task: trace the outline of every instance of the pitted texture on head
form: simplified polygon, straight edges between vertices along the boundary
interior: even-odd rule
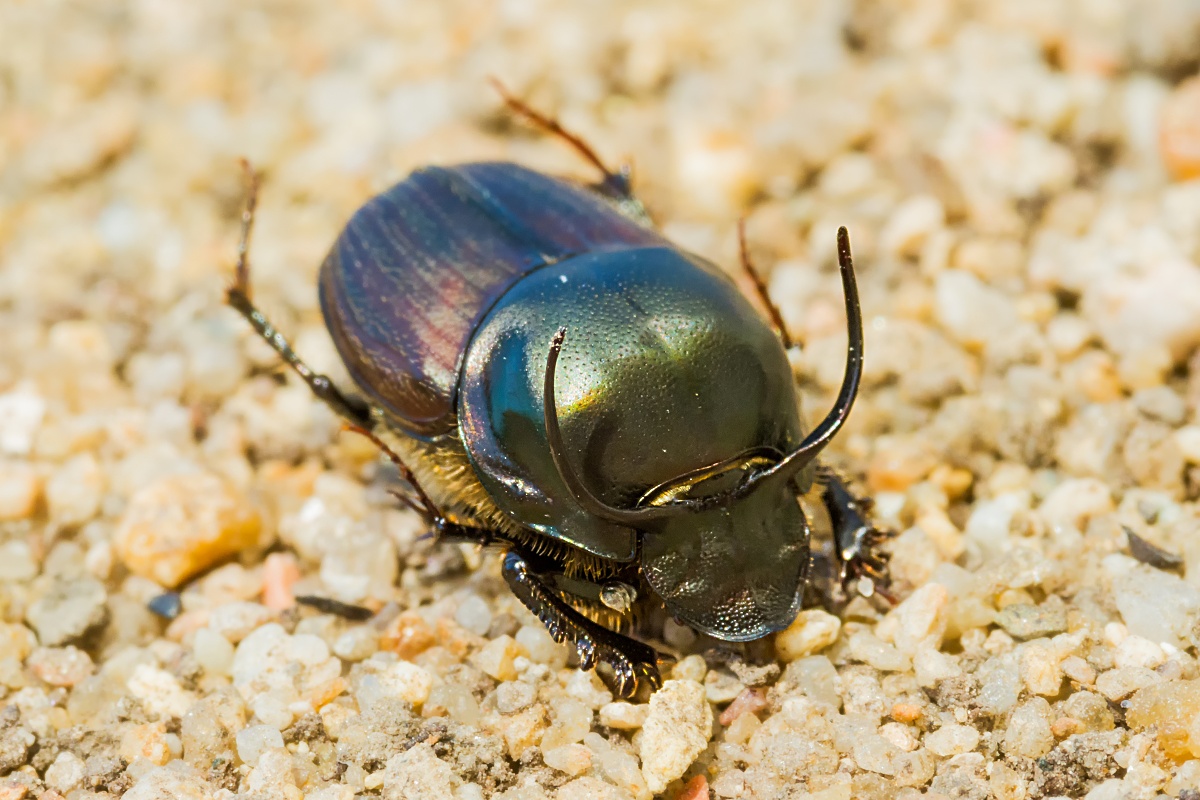
[[[730,505],[670,520],[643,536],[642,562],[643,574],[670,612],[698,630],[726,641],[751,641],[789,626],[800,609],[809,563],[809,527],[789,481],[775,480]]]

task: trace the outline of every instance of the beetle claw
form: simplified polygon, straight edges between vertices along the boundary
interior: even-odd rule
[[[626,663],[622,663],[618,667],[614,667],[614,676],[613,680],[618,696],[625,697],[629,696],[635,691],[636,679],[634,675],[632,667]]]
[[[880,549],[885,542],[892,538],[895,534],[889,530],[882,530],[872,527],[865,527],[856,532],[855,545],[843,562],[843,575],[850,580],[865,576],[877,581],[886,581],[887,568],[890,561],[890,553]]]
[[[640,662],[635,665],[636,678],[640,681],[644,680],[654,691],[662,687],[662,679],[661,674],[656,664],[649,664],[644,662]]]
[[[643,681],[653,689],[660,688],[662,683],[661,674],[657,666],[657,653],[650,647],[632,639],[612,634],[614,641],[600,646],[599,659],[612,668],[611,688],[617,696],[625,698],[632,696]]]
[[[848,592],[852,591],[866,597],[876,594],[892,605],[896,604],[897,598],[887,590],[890,583],[887,572],[891,554],[879,549],[882,544],[895,535],[892,531],[868,527],[859,532],[856,538],[857,547],[850,557],[842,562],[841,575],[843,589]]]
[[[594,643],[588,638],[582,637],[576,640],[576,648],[580,663],[580,669],[585,670],[593,669],[596,663],[597,651]]]
[[[856,593],[876,593],[886,597],[885,589],[888,583],[887,570],[890,554],[882,549],[882,545],[895,535],[892,531],[875,527],[869,520],[870,501],[859,497],[850,490],[843,479],[830,467],[821,465],[820,478],[823,482],[822,499],[829,513],[833,529],[836,550],[840,561],[839,578],[843,589],[850,593],[852,586],[864,580],[868,583],[858,589]]]

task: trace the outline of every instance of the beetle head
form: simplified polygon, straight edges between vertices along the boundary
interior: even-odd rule
[[[754,451],[742,458],[696,472],[651,491],[642,501],[647,508],[697,499],[705,508],[650,523],[642,540],[641,566],[644,576],[672,614],[702,632],[727,641],[750,641],[788,626],[800,609],[809,563],[809,529],[790,478],[775,478],[733,501],[709,506],[704,499],[728,494],[754,474],[779,461],[778,451],[769,456]]]

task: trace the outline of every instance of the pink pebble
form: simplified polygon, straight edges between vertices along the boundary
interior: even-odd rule
[[[271,553],[264,561],[262,574],[263,580],[262,596],[264,605],[273,610],[283,610],[294,606],[295,602],[291,589],[301,576],[294,557],[287,553]]]
[[[724,726],[728,726],[744,713],[755,713],[767,705],[764,693],[759,689],[753,689],[747,688],[733,700],[727,708],[720,714],[719,721]]]
[[[171,621],[166,630],[166,638],[172,641],[181,642],[188,636],[208,624],[210,613],[209,608],[190,611],[185,611]]]

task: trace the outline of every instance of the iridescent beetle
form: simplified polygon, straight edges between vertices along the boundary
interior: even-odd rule
[[[542,620],[556,640],[574,643],[583,670],[605,662],[615,691],[628,697],[640,681],[659,686],[658,652],[624,633],[638,612],[657,602],[690,627],[724,641],[747,642],[787,627],[800,609],[810,569],[809,526],[798,499],[820,478],[844,575],[881,579],[886,561],[874,548],[880,537],[842,480],[818,467],[816,458],[842,426],[855,398],[862,370],[862,325],[847,232],[838,232],[838,252],[849,330],[848,364],[835,407],[806,435],[780,318],[742,250],[744,264],[774,318],[769,325],[718,267],[671,244],[652,228],[625,171],[610,172],[583,141],[506,94],[510,108],[570,143],[604,173],[599,184],[581,185],[504,162],[421,168],[356,211],[319,270],[320,301],[327,327],[365,401],[342,392],[306,366],[251,301],[246,255],[256,195],[253,176],[245,210],[237,276],[227,298],[333,410],[391,454],[413,491],[406,499],[440,538],[504,547],[503,576],[519,600]]]

